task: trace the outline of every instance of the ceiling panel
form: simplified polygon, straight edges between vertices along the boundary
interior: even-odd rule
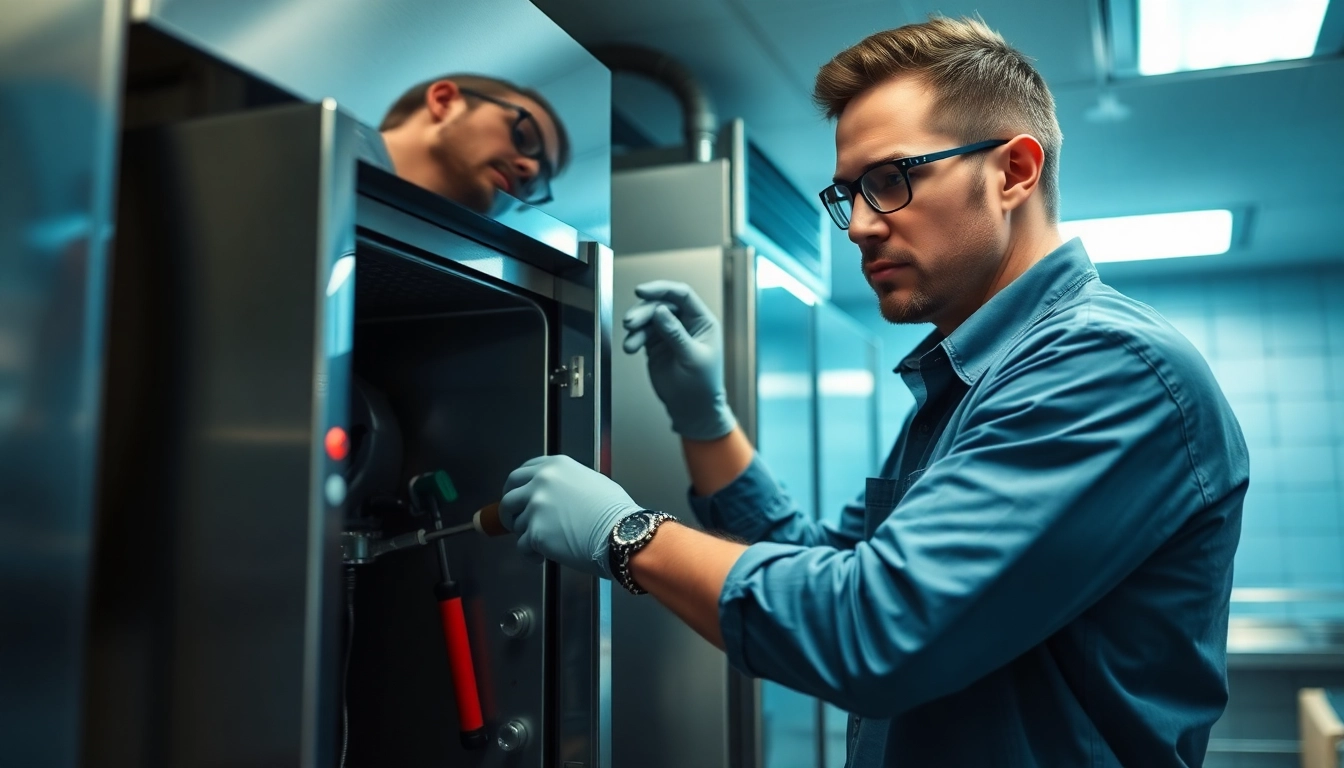
[[[815,69],[840,50],[870,33],[938,12],[952,16],[977,13],[1034,61],[1054,90],[1065,141],[1062,163],[1062,211],[1066,218],[1168,211],[1225,205],[1254,209],[1249,241],[1225,256],[1102,266],[1105,274],[1191,274],[1344,260],[1344,153],[1335,145],[1344,128],[1344,60],[1121,82],[1113,89],[1130,113],[1125,121],[1092,123],[1085,116],[1096,103],[1088,3],[1075,0],[1002,0],[938,2],[934,0],[693,0],[673,3],[626,2],[615,0],[541,0],[538,4],[585,44],[615,40],[644,43],[679,57],[705,82],[723,119],[740,116],[747,120],[749,134],[807,195],[832,174],[834,159],[832,126],[821,119],[808,100]],[[675,104],[655,87],[616,76],[614,104],[654,126],[665,141],[677,141],[680,117]],[[833,234],[834,295],[856,301],[869,301],[872,295],[857,269],[857,249],[838,231]]]
[[[817,69],[838,53],[872,33],[925,19],[933,12],[952,17],[979,15],[1010,43],[1034,58],[1036,67],[1051,85],[1094,81],[1095,74],[1088,3],[1053,0],[1011,0],[948,2],[873,0],[851,0],[841,3],[780,3],[773,0],[731,0],[743,2],[777,50],[784,52],[796,77],[809,90]]]
[[[821,4],[792,7],[757,4],[746,11],[764,38],[763,44],[776,53],[776,58],[804,94],[810,94],[817,71],[836,54],[874,32],[908,23],[909,19],[900,9],[901,4],[883,0],[847,3],[839,8]]]
[[[1341,188],[1338,180],[1344,177],[1344,155],[1334,150],[1335,137],[1344,135],[1344,100],[1308,98],[1311,92],[1344,94],[1344,60],[1310,68],[1246,74],[1181,82],[1156,83],[1120,88],[1119,97],[1131,110],[1130,118],[1119,123],[1094,124],[1079,117],[1094,98],[1087,92],[1066,92],[1057,98],[1065,139],[1062,167],[1063,213],[1071,217],[1169,210],[1234,202],[1308,204]]]
[[[649,2],[645,0],[532,0],[535,5],[582,43],[687,24],[707,24],[719,21],[729,16],[723,0],[677,0],[673,2]]]

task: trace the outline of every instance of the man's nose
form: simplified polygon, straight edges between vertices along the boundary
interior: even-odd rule
[[[517,156],[513,163],[514,170],[519,179],[525,181],[530,181],[536,177],[540,170],[540,163],[535,159],[522,156]]]
[[[877,213],[861,195],[852,201],[851,216],[847,233],[850,240],[855,243],[861,245],[866,242],[886,240],[890,233],[890,229],[884,215]]]

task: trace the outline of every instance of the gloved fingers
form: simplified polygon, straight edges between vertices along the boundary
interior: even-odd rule
[[[689,296],[695,295],[693,291],[687,283],[669,280],[654,280],[637,285],[634,292],[639,298],[651,301],[667,301],[679,306],[685,302]]]
[[[687,360],[691,351],[693,342],[687,330],[666,305],[659,305],[654,313],[654,322],[650,327],[650,335],[656,335],[670,342],[680,360]]]
[[[636,287],[635,292],[637,296],[645,300],[666,303],[672,305],[676,314],[689,327],[693,322],[705,319],[714,320],[714,315],[690,286],[685,283],[665,280],[660,280],[644,283]]]
[[[499,505],[499,517],[501,525],[511,532],[526,532],[527,514],[527,505],[532,492],[525,485],[506,492],[501,498]]]
[[[644,328],[639,329],[628,333],[622,344],[623,350],[628,354],[635,354],[646,345],[647,338],[647,334]]]
[[[650,321],[653,311],[658,304],[663,302],[644,300],[640,300],[630,307],[623,316],[622,325],[628,330],[635,330],[642,327]]]
[[[540,470],[548,457],[540,456],[529,460],[511,472],[506,480],[501,493],[506,495],[531,481]]]
[[[653,322],[660,306],[675,313],[675,307],[665,302],[651,301],[641,301],[629,310],[624,317],[623,325],[629,332],[622,345],[625,352],[629,354],[633,354],[646,347],[655,344],[661,340],[661,336],[648,334],[649,324]]]

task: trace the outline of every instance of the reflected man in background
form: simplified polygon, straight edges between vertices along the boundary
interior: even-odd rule
[[[550,180],[568,164],[570,150],[568,136],[553,107],[539,92],[497,78],[456,73],[419,83],[402,94],[386,113],[379,127],[393,168],[399,176],[480,213],[489,214],[508,200],[496,194],[501,191],[527,204],[540,205],[551,200]]]

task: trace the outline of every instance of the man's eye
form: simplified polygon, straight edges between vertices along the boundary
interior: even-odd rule
[[[878,173],[873,175],[873,184],[877,190],[883,190],[904,184],[904,179],[901,173],[897,171]]]

